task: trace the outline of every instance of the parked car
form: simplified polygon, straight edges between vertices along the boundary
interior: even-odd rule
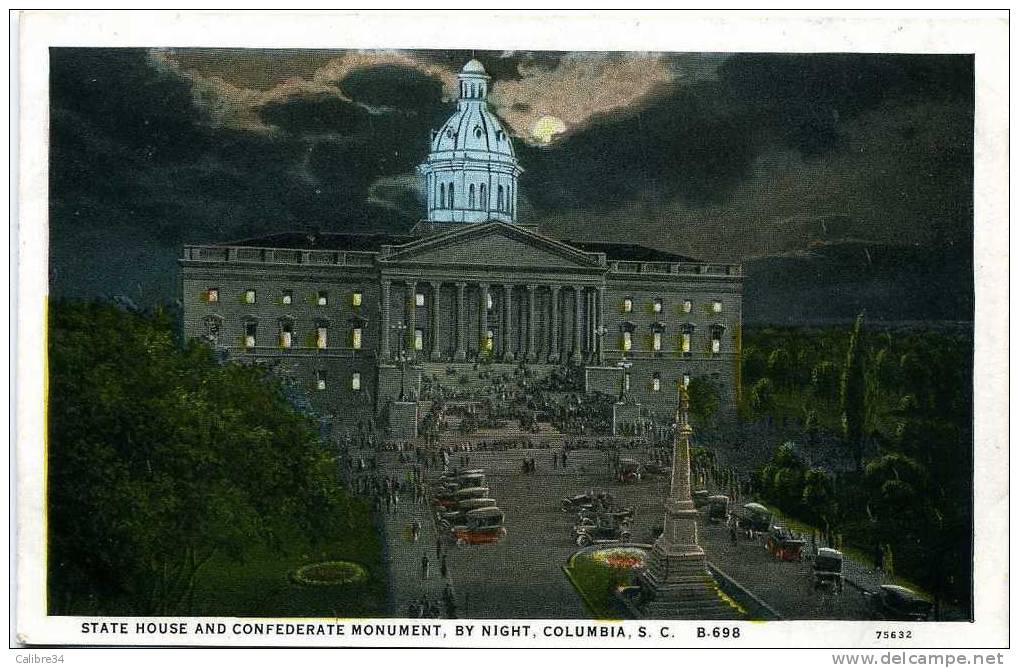
[[[784,527],[780,526],[773,526],[769,532],[766,541],[766,548],[772,556],[781,561],[798,561],[802,560],[802,551],[805,541]]]
[[[671,468],[667,463],[657,462],[650,462],[644,465],[645,473],[649,475],[669,475],[671,472]]]
[[[438,495],[433,500],[434,505],[450,510],[454,508],[461,501],[474,498],[487,498],[489,493],[489,488],[485,487],[472,487],[459,489],[453,492],[449,492]]]
[[[830,548],[819,548],[813,566],[815,589],[829,588],[837,593],[841,593],[843,589],[843,553]]]
[[[504,514],[502,510],[496,507],[489,507],[466,511],[463,522],[451,527],[450,532],[452,540],[459,546],[495,543],[502,539],[507,533],[504,523]]]
[[[707,516],[708,522],[714,524],[720,524],[726,521],[729,510],[729,500],[728,496],[722,495],[713,495],[707,498],[707,505],[708,509]]]
[[[635,483],[641,480],[644,471],[643,467],[637,460],[629,458],[619,459],[619,463],[616,475],[616,479],[622,483]]]
[[[578,546],[582,547],[594,544],[613,543],[628,541],[631,535],[629,529],[624,525],[608,523],[590,525],[580,524],[575,526],[573,530],[574,541]]]
[[[440,522],[446,522],[450,524],[455,524],[458,520],[462,520],[469,511],[482,508],[497,507],[497,503],[494,498],[475,498],[465,499],[458,502],[451,509],[445,510],[440,510],[437,514]]]
[[[737,515],[737,525],[741,530],[762,533],[770,531],[773,519],[773,514],[764,506],[758,503],[747,503],[742,506]]]
[[[611,508],[614,502],[613,496],[606,492],[595,492],[591,491],[563,499],[561,506],[562,512],[578,512],[585,509]]]
[[[633,518],[634,512],[632,508],[627,507],[618,509],[606,510],[582,509],[578,514],[578,521],[583,522],[588,522],[597,520],[600,518],[604,518],[609,521],[628,521]]]
[[[882,619],[901,621],[928,621],[933,605],[919,594],[911,589],[896,585],[881,585],[877,592],[868,592],[866,595],[873,611]]]

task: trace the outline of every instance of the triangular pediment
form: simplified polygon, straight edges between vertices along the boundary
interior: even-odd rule
[[[519,227],[499,222],[491,222],[468,226],[430,236],[404,245],[386,247],[379,259],[384,262],[436,265],[468,265],[531,268],[587,268],[600,266],[598,254],[587,253],[571,246]]]

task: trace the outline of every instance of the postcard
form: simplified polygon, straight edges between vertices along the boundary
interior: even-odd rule
[[[26,13],[19,16],[19,195],[17,225],[16,643],[31,646],[834,648],[869,650],[1002,647],[1008,645],[1007,226],[1007,15],[606,14],[470,13]]]

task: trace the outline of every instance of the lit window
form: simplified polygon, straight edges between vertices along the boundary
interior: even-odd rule
[[[653,313],[661,313],[663,308],[662,299],[656,298],[653,302]]]
[[[683,374],[682,380],[683,386],[684,388],[688,388],[690,383],[691,378],[689,374]]]
[[[623,351],[630,351],[632,347],[632,337],[631,332],[625,330],[622,334],[622,347]]]
[[[245,325],[245,332],[244,343],[246,348],[254,348],[256,344],[256,338],[257,324],[254,322],[247,322]]]
[[[683,305],[682,309],[684,313],[690,313],[692,310],[692,302],[689,300],[683,301]]]
[[[282,296],[282,304],[287,305],[292,304],[292,300],[293,296],[292,290],[284,290]]]
[[[414,350],[418,351],[423,350],[423,330],[417,328],[414,332]]]
[[[358,327],[354,327],[352,335],[352,347],[357,350],[361,349],[362,341],[362,328]]]
[[[415,293],[415,307],[423,307],[425,304],[425,295],[422,293]]]
[[[215,303],[219,301],[219,292],[218,288],[209,288],[206,295],[208,303]]]
[[[713,335],[711,342],[711,350],[713,354],[718,354],[720,351],[720,339],[714,336]]]
[[[250,289],[245,291],[245,303],[252,304],[256,303],[256,291]]]
[[[631,374],[628,372],[624,372],[624,391],[629,391],[631,386]]]
[[[359,291],[352,293],[352,306],[357,307],[362,306],[362,293]]]
[[[657,372],[655,372],[652,377],[652,391],[656,392],[660,391],[661,383],[660,374]]]
[[[661,350],[661,332],[657,331],[652,333],[652,347],[653,351],[657,352]]]
[[[319,291],[317,298],[317,306],[326,306],[328,303],[328,291]]]
[[[720,301],[714,301],[712,307],[713,312],[716,313],[721,313],[722,311],[722,302]]]
[[[325,371],[319,370],[316,374],[316,386],[317,390],[321,391],[326,389],[326,375]]]
[[[280,336],[280,348],[291,348],[293,336],[292,325],[289,323],[283,323],[281,327]]]
[[[632,302],[632,298],[626,297],[623,301],[623,312],[626,313],[632,312],[632,308],[633,304]]]
[[[493,307],[493,298],[491,293],[487,293],[489,294],[486,294],[486,309],[490,311]]]
[[[494,344],[494,334],[492,330],[487,330],[485,338],[483,344],[485,352],[492,352]]]
[[[361,376],[359,372],[353,372],[351,376],[351,389],[354,391],[359,391],[361,388]]]
[[[681,351],[685,354],[689,354],[691,351],[691,334],[688,332],[683,332],[681,336]]]
[[[328,334],[327,327],[321,326],[317,328],[317,333],[316,342],[317,348],[322,349],[326,348],[328,344]]]

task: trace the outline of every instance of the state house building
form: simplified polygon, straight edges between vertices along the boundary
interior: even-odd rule
[[[740,265],[703,262],[640,245],[555,239],[517,222],[518,178],[521,172],[509,135],[487,105],[489,78],[480,62],[472,60],[461,70],[457,112],[431,137],[430,152],[418,169],[427,193],[427,219],[402,234],[284,233],[224,244],[185,247],[180,264],[185,336],[203,338],[228,358],[268,364],[307,396],[316,413],[339,422],[381,412],[404,391],[411,401],[419,394],[422,378],[476,363],[583,366],[586,389],[618,396],[625,387],[629,398],[666,420],[676,405],[678,386],[701,376],[715,383],[724,407],[732,408],[739,386],[742,273]]]

